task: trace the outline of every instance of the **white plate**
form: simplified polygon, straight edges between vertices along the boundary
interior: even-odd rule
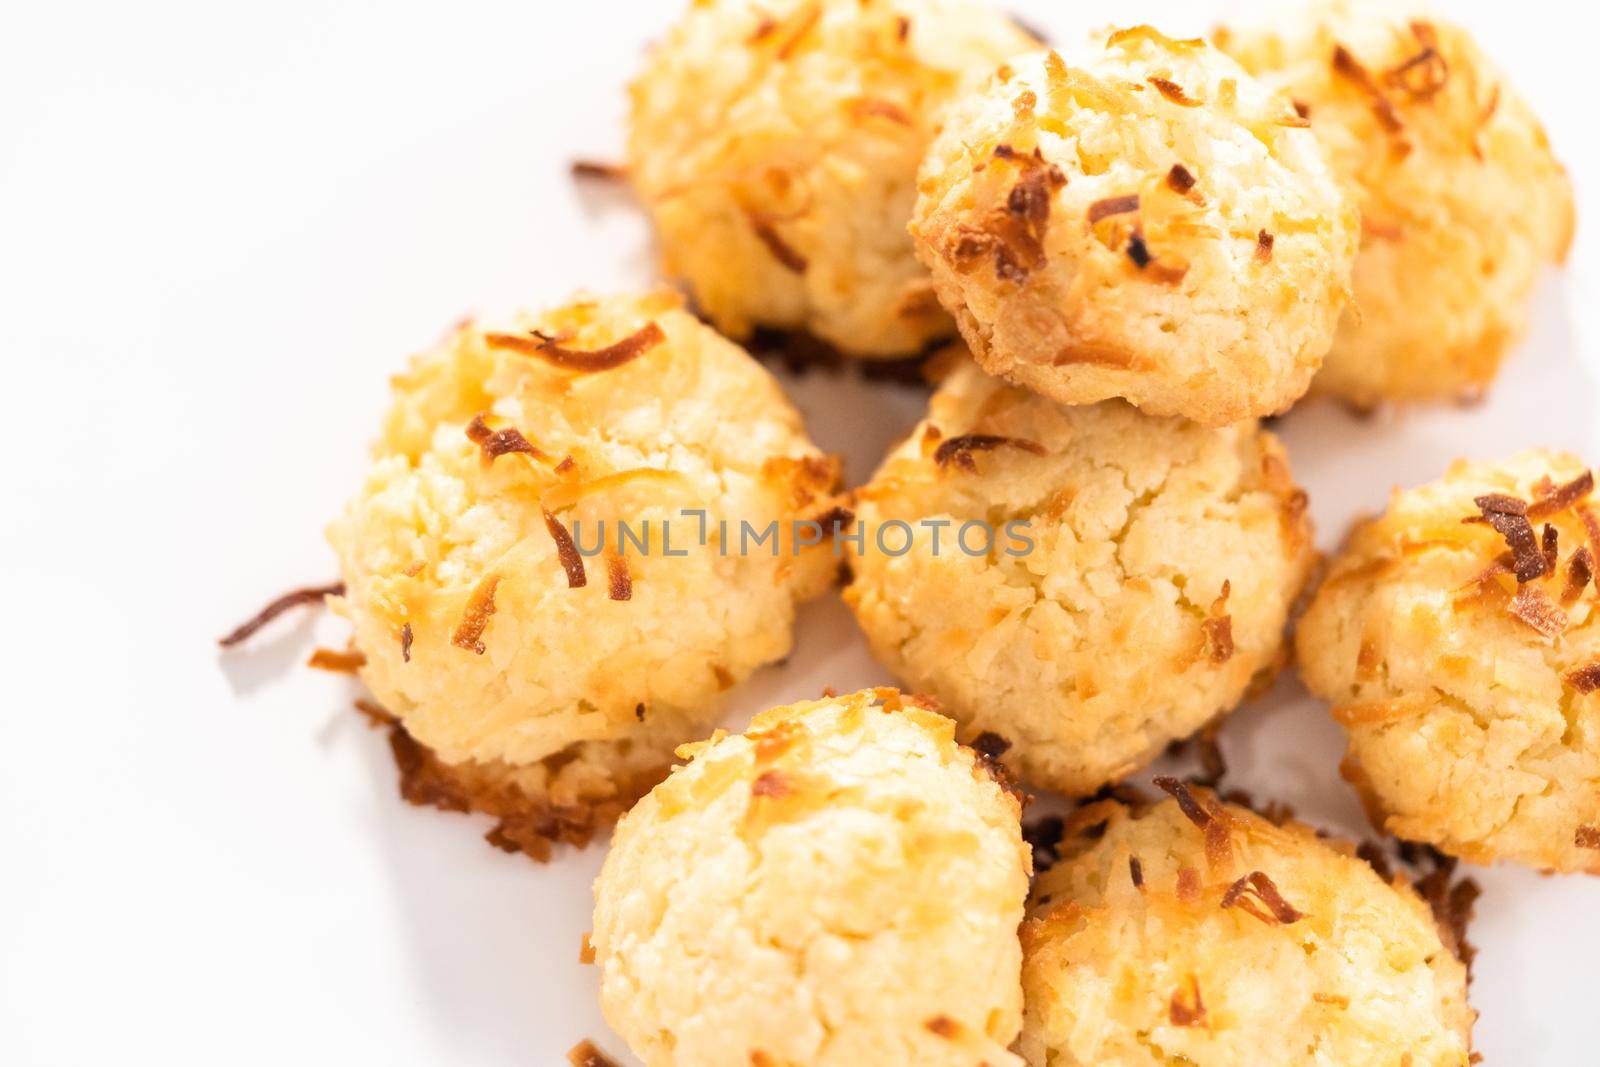
[[[648,282],[652,263],[644,226],[624,205],[579,198],[565,171],[573,156],[615,157],[625,78],[680,2],[393,4],[291,0],[269,6],[79,3],[8,10],[0,27],[0,331],[5,455],[4,769],[0,776],[0,1061],[8,1064],[373,1062],[553,1065],[583,1036],[620,1055],[595,1006],[595,974],[577,962],[600,847],[540,867],[482,843],[483,821],[412,808],[398,801],[386,746],[352,714],[345,682],[298,668],[311,646],[345,637],[330,618],[285,620],[241,658],[219,660],[213,639],[270,594],[335,574],[319,530],[357,485],[391,372],[462,313]],[[1389,487],[1435,477],[1456,454],[1496,455],[1533,442],[1577,448],[1600,461],[1593,233],[1582,223],[1572,265],[1540,289],[1533,328],[1486,405],[1356,421],[1330,406],[1301,409],[1281,424],[1326,547],[1355,513],[1380,507]],[[1491,1066],[1593,1062],[1600,881],[1480,871],[1477,1043]],[[1552,2],[1458,3],[1446,7],[1475,28],[1540,111],[1577,180],[1581,214],[1600,201],[1591,96],[1594,15]],[[1340,733],[1291,680],[1232,719],[1222,739],[1236,781],[1340,832],[1364,831],[1356,803],[1336,775]],[[805,611],[795,656],[740,690],[734,722],[773,702],[884,680],[834,597]],[[793,388],[822,444],[845,451],[857,479],[919,411],[916,395],[813,376]],[[1181,32],[1203,31],[1224,11],[1189,2],[1012,6],[1064,36],[1076,24],[1147,19]]]

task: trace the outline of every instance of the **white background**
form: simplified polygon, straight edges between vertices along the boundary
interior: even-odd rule
[[[218,657],[213,639],[275,593],[336,575],[320,530],[356,486],[392,371],[464,313],[648,281],[652,259],[645,230],[623,200],[575,193],[565,169],[575,155],[617,158],[625,78],[681,3],[288,3],[6,4],[0,14],[0,433],[4,433],[0,632],[0,1064],[329,1062],[348,1056],[396,1064],[555,1064],[584,1035],[621,1054],[595,1007],[593,970],[576,962],[599,847],[543,867],[487,847],[479,821],[402,805],[383,741],[348,710],[353,685],[298,666],[314,643],[344,643],[335,620],[297,616],[236,660]],[[1598,203],[1592,14],[1575,4],[1455,1],[1446,9],[1474,28],[1540,112],[1577,182],[1581,222],[1573,261],[1539,292],[1534,327],[1487,405],[1357,421],[1328,406],[1303,407],[1282,424],[1326,547],[1356,512],[1380,507],[1390,485],[1430,479],[1456,454],[1494,455],[1531,442],[1578,448],[1600,461],[1595,234],[1584,211]],[[1490,1065],[1595,1063],[1600,882],[1503,870],[1481,874],[1478,1043]],[[1339,732],[1290,680],[1233,720],[1223,739],[1236,781],[1347,833],[1364,827],[1336,772]],[[881,680],[835,597],[806,612],[794,660],[739,690],[736,721],[770,703]],[[811,377],[794,392],[824,446],[845,451],[857,481],[922,403],[915,394]],[[1011,4],[1059,35],[1113,18],[1203,32],[1224,10],[1186,3]]]

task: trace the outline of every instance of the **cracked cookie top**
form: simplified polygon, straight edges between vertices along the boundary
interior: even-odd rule
[[[876,689],[762,712],[743,735],[722,734],[682,750],[690,759],[623,818],[597,883],[593,946],[606,1018],[649,1067],[916,1064],[937,1067],[1021,1067],[1007,1048],[1019,1030],[1022,1007],[1018,938],[1031,862],[1019,830],[1020,803],[986,759],[955,743],[953,723],[891,689]]]
[[[866,535],[846,595],[877,657],[909,685],[938,699],[969,738],[988,731],[1010,746],[1000,758],[1031,783],[1081,796],[1140,767],[1174,739],[1188,736],[1239,703],[1255,678],[1277,667],[1290,606],[1310,571],[1313,553],[1305,505],[1277,440],[1251,421],[1213,430],[1185,420],[1147,417],[1119,400],[1071,408],[1005,384],[963,359],[933,397],[928,415],[855,496]],[[886,534],[881,545],[873,531],[905,522],[913,539],[905,552]],[[994,530],[993,543],[983,550],[982,529]]]

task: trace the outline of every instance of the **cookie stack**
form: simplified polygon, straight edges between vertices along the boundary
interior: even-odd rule
[[[1198,785],[1160,778],[1161,800],[1123,786],[1173,743],[1210,730],[1290,660],[1351,736],[1345,768],[1380,830],[1464,859],[1600,874],[1600,530],[1583,461],[1546,451],[1457,467],[1354,531],[1287,636],[1317,564],[1304,494],[1264,419],[1317,392],[1356,404],[1455,399],[1483,390],[1520,332],[1541,267],[1564,256],[1574,222],[1570,187],[1534,116],[1464,32],[1428,15],[1341,1],[1283,12],[1281,25],[1178,40],[1146,25],[1110,30],[1055,49],[973,0],[696,0],[634,81],[627,176],[655,223],[671,291],[577,299],[552,311],[461,327],[399,376],[367,484],[332,528],[364,678],[389,720],[407,798],[494,816],[493,842],[541,858],[622,818],[599,881],[591,950],[608,1020],[650,1067],[930,1064],[1468,1064],[1471,1045],[1460,893],[1443,867],[1420,886],[1357,849]],[[921,355],[936,386],[924,418],[863,486],[847,487],[768,372],[741,346],[761,331],[803,332],[863,361]],[[845,558],[846,600],[876,658],[904,684],[762,712],[743,735],[707,734],[751,672],[788,655],[797,606],[833,585]],[[1023,843],[1024,789],[1080,801],[1044,848]]]

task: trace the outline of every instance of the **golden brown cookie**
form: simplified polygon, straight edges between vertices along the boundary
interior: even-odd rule
[[[1384,516],[1358,526],[1328,572],[1296,632],[1299,669],[1312,692],[1328,701],[1350,737],[1345,773],[1362,791],[1375,824],[1402,838],[1421,841],[1473,862],[1513,861],[1548,870],[1600,872],[1600,596],[1592,580],[1600,550],[1600,522],[1591,494],[1594,474],[1572,455],[1534,450],[1497,463],[1456,463],[1440,481],[1394,494]]]
[[[1079,55],[1043,54],[1012,62],[954,108],[922,167],[912,231],[918,254],[932,270],[939,296],[983,367],[1061,402],[1079,404],[1121,396],[1151,415],[1180,415],[1214,426],[1281,411],[1303,394],[1326,353],[1344,303],[1357,236],[1355,208],[1331,174],[1320,147],[1286,97],[1266,90],[1230,59],[1201,41],[1172,40],[1142,25],[1102,36]]]

